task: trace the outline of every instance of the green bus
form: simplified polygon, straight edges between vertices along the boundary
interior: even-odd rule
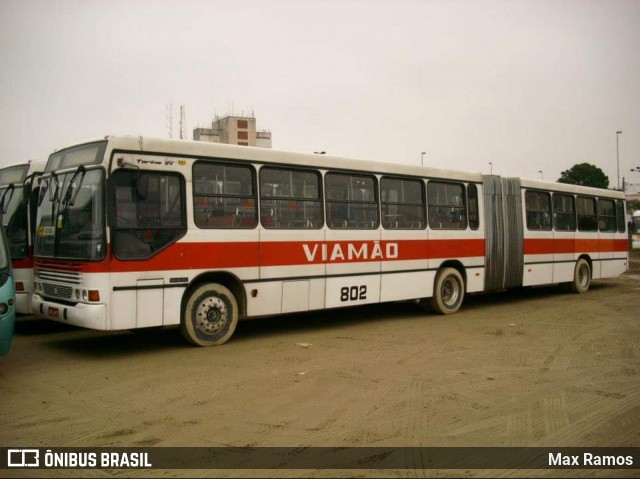
[[[11,262],[8,250],[7,240],[4,233],[4,229],[0,227],[0,355],[5,355],[9,353],[13,337],[15,318],[15,298],[14,281],[12,273]]]

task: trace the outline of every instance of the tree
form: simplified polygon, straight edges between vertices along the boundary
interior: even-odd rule
[[[575,164],[571,169],[562,172],[560,177],[557,181],[561,183],[573,184],[607,189],[609,185],[609,179],[601,169],[594,165],[587,163]]]

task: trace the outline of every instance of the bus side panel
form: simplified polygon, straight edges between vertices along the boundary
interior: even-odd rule
[[[575,266],[575,250],[576,246],[575,239],[576,233],[573,231],[554,231],[554,241],[553,257],[554,261],[553,270],[553,283],[561,283],[573,281]]]
[[[428,230],[389,230],[381,229],[382,244],[397,244],[397,258],[389,259],[381,263],[381,271],[380,302],[395,301],[428,297],[432,294],[435,271],[429,271],[428,252]]]

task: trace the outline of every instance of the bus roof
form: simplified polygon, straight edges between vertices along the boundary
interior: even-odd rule
[[[169,139],[141,136],[106,136],[69,145],[65,149],[93,142],[108,141],[107,150],[135,151],[190,157],[195,159],[210,157],[242,160],[260,163],[274,163],[317,168],[362,171],[383,174],[436,178],[481,183],[485,174],[423,166],[348,158],[323,154],[301,153],[255,147],[198,141]],[[522,187],[537,189],[624,199],[624,192],[554,182],[521,178]]]

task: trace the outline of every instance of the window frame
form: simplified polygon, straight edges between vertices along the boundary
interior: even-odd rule
[[[596,199],[595,197],[583,195],[576,195],[576,213],[577,227],[577,231],[584,232],[598,233],[598,217],[597,213],[598,209]],[[579,202],[581,200],[587,200],[591,202],[594,206],[594,214],[580,214],[578,210]],[[595,227],[592,229],[584,229],[580,227],[580,220],[585,217],[595,218]]]
[[[428,221],[428,225],[431,230],[438,231],[442,231],[446,230],[453,231],[460,231],[468,229],[468,212],[466,188],[466,183],[455,181],[445,181],[437,179],[427,181],[426,196]],[[430,185],[445,185],[460,186],[462,189],[461,196],[463,204],[461,206],[447,203],[446,204],[442,203],[431,204],[429,201],[429,191]],[[462,209],[464,213],[464,220],[461,227],[435,227],[432,223],[434,216],[432,213],[432,208],[444,208],[449,208]]]
[[[380,224],[384,230],[423,230],[427,229],[428,223],[427,214],[426,191],[424,179],[419,178],[384,175],[379,178],[379,204]],[[420,220],[422,224],[418,227],[397,227],[385,226],[383,216],[385,205],[390,206],[420,206],[422,215]],[[383,183],[385,180],[418,183],[420,186],[421,203],[394,202],[382,200],[382,194],[384,190]]]
[[[597,205],[598,231],[605,233],[613,233],[617,232],[617,224],[618,220],[617,216],[616,203],[614,199],[610,198],[598,198]],[[612,215],[607,215],[601,214],[601,210],[600,205],[605,202],[610,203],[612,207],[613,213]],[[605,229],[601,228],[600,225],[601,218],[605,218],[605,222],[611,225],[613,228]]]
[[[133,170],[125,168],[121,168],[112,172],[111,179],[111,194],[113,206],[113,220],[110,225],[112,238],[110,239],[112,252],[114,257],[121,261],[133,261],[146,260],[155,256],[177,242],[186,235],[188,228],[187,195],[185,178],[180,172],[156,170]],[[124,174],[130,174],[135,177],[134,184],[136,186],[142,175],[156,176],[161,177],[173,177],[178,179],[180,205],[179,211],[180,215],[180,226],[139,226],[138,209],[139,200],[135,200],[136,208],[136,226],[119,226],[119,217],[117,207],[117,189],[116,176]],[[117,238],[120,232],[143,231],[157,231],[160,230],[174,230],[178,233],[158,249],[150,251],[148,255],[137,255],[128,257],[121,254]]]
[[[552,196],[553,227],[554,231],[563,232],[573,232],[577,231],[577,220],[576,199],[575,195],[570,193],[560,193],[554,192]],[[572,212],[573,213],[559,212],[556,209],[556,197],[560,197],[571,198]],[[558,215],[569,216],[571,215],[573,219],[570,229],[557,229],[558,222],[557,217]]]
[[[380,229],[380,212],[379,189],[378,180],[376,175],[363,172],[354,172],[334,170],[330,170],[324,173],[324,187],[325,223],[329,229],[336,230],[355,230],[370,231]],[[371,179],[373,182],[373,191],[374,197],[373,201],[336,200],[329,199],[328,191],[330,184],[329,179],[333,176],[339,176],[352,178],[357,177]],[[346,204],[347,208],[351,205],[375,205],[376,209],[376,223],[370,227],[350,227],[347,220],[345,227],[337,227],[332,225],[330,215],[329,204]]]
[[[257,185],[257,174],[255,168],[252,164],[243,162],[235,162],[227,160],[203,159],[199,159],[193,163],[191,171],[192,177],[193,222],[196,228],[204,230],[249,230],[257,228],[260,222],[259,217],[259,197]],[[234,225],[229,226],[219,225],[200,225],[197,219],[195,206],[198,198],[235,198],[243,200],[250,199],[254,199],[254,224],[250,226],[236,226],[234,221]],[[240,195],[223,193],[201,194],[196,194],[196,168],[201,165],[213,165],[225,167],[240,168],[248,170],[251,176],[251,182],[253,195]]]
[[[325,224],[325,214],[323,188],[323,180],[322,175],[319,170],[268,164],[263,164],[258,172],[259,198],[259,221],[261,226],[266,229],[273,230],[318,230],[323,228]],[[269,225],[265,225],[264,219],[263,206],[263,200],[276,201],[282,201],[311,202],[318,203],[320,207],[320,215],[318,226],[308,227],[304,226],[298,227],[278,227]],[[315,199],[293,196],[263,196],[262,172],[265,170],[272,170],[313,174],[317,179],[318,195]]]
[[[616,200],[615,206],[616,210],[616,214],[617,230],[618,233],[626,233],[627,229],[626,210],[626,204],[624,200]]]

